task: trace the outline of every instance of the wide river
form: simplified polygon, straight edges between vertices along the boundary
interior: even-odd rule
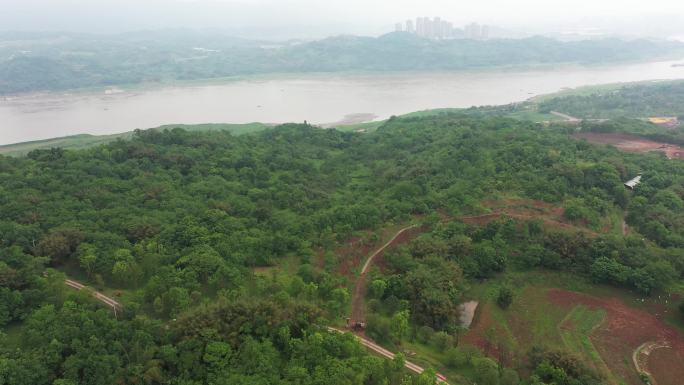
[[[609,83],[684,78],[684,67],[672,67],[674,61],[587,67],[577,66],[563,66],[525,71],[489,71],[434,73],[403,73],[360,75],[305,75],[220,82],[216,84],[143,89],[69,94],[57,93],[0,98],[0,145],[83,133],[108,134],[177,123],[233,123],[260,122],[271,123],[308,121],[319,124],[343,121],[351,115],[362,114],[379,119],[419,110],[447,107],[468,107],[476,105],[493,105],[521,101],[536,95],[554,92],[569,87]]]

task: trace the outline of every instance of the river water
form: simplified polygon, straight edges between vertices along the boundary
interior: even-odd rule
[[[475,105],[494,105],[522,101],[536,95],[554,92],[566,87],[647,80],[684,78],[684,67],[673,67],[674,61],[585,67],[569,66],[521,71],[510,70],[438,73],[401,73],[362,75],[306,75],[221,82],[216,84],[128,90],[106,90],[88,93],[56,93],[0,98],[0,145],[83,133],[110,134],[174,123],[236,123],[257,122],[273,123],[307,121],[320,124],[342,121],[350,115],[381,118],[420,110],[445,107],[469,107]]]

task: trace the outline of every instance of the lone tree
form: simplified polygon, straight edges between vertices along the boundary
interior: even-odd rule
[[[512,290],[508,287],[506,286],[502,286],[499,290],[498,292],[497,299],[496,298],[497,303],[502,309],[506,309],[512,304],[513,300],[513,294]]]

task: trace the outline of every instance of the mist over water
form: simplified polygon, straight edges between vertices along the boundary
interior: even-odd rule
[[[166,124],[233,123],[261,122],[268,123],[299,122],[307,121],[318,124],[337,122],[352,114],[373,114],[379,119],[425,109],[504,104],[521,101],[537,95],[554,92],[566,87],[622,82],[684,78],[684,67],[672,67],[683,60],[594,67],[564,66],[551,69],[527,71],[488,71],[441,73],[405,73],[353,75],[304,75],[296,77],[264,78],[198,86],[171,87],[118,92],[31,95],[0,99],[0,144],[6,144],[78,134],[111,134]]]

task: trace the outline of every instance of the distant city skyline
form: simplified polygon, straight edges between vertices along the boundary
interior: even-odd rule
[[[418,36],[430,39],[451,39],[462,38],[480,40],[487,40],[490,36],[490,27],[487,25],[483,25],[473,22],[466,25],[462,28],[455,27],[453,23],[438,16],[432,18],[428,17],[417,17],[414,25],[414,20],[410,19],[395,24],[395,32],[406,32],[415,34]]]
[[[671,37],[684,35],[684,6],[681,1],[665,0],[651,0],[647,2],[632,0],[555,0],[551,2],[539,0],[490,0],[486,2],[457,2],[449,0],[328,0],[324,2],[309,0],[0,0],[2,4],[0,15],[0,30],[37,31],[57,31],[111,33],[174,28],[217,29],[238,37],[285,40],[294,38],[311,39],[344,34],[375,36],[391,31],[395,23],[401,20],[405,29],[405,20],[416,16],[437,15],[461,27],[473,21],[496,27],[490,29],[490,35],[519,37],[537,34],[564,37],[579,31],[575,36],[594,36],[585,34],[585,30],[598,30],[602,36],[615,35],[630,37]],[[418,29],[413,18],[413,30]]]

